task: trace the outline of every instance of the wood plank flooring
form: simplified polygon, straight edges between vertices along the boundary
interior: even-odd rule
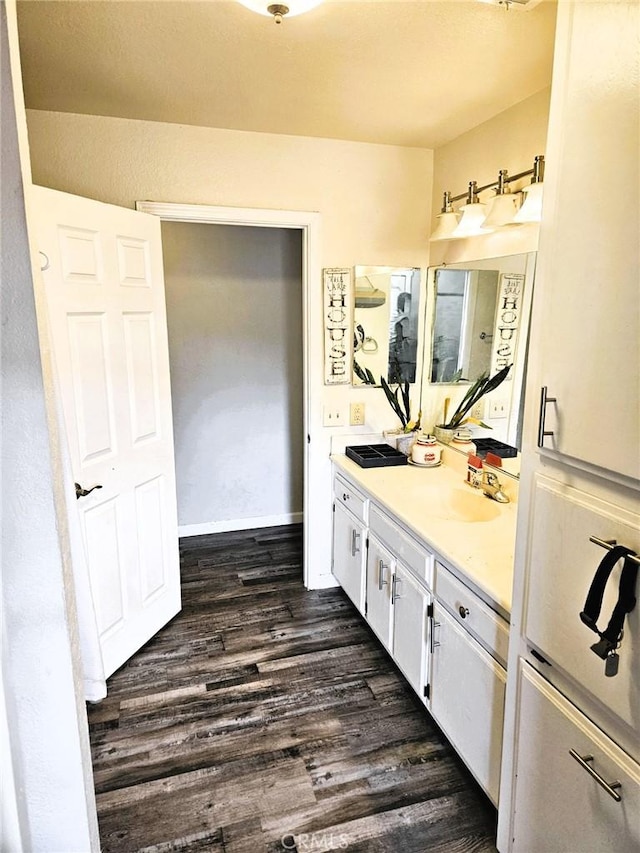
[[[301,527],[295,526],[182,539],[181,544],[183,611],[109,680],[107,699],[88,708],[101,841],[103,853],[169,853],[173,851],[223,853],[270,853],[347,850],[351,853],[483,853],[494,850],[496,813],[341,589],[306,592],[301,583]]]

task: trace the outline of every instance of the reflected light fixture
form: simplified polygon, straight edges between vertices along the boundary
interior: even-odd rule
[[[485,228],[483,224],[486,218],[487,206],[479,201],[477,185],[477,181],[470,181],[466,202],[460,209],[462,213],[461,219],[453,233],[453,238],[460,238],[480,235],[492,231],[492,228]]]
[[[437,215],[438,224],[430,239],[432,241],[438,241],[452,239],[453,233],[457,226],[459,221],[458,215],[453,210],[450,192],[444,191],[443,205],[440,214]]]
[[[449,240],[486,234],[503,227],[524,223],[539,222],[541,217],[544,170],[544,155],[537,155],[533,167],[510,177],[506,169],[500,170],[497,181],[478,187],[476,181],[471,181],[467,192],[454,196],[448,191],[444,192],[443,204],[436,228],[430,238],[431,241]],[[516,193],[511,192],[509,183],[523,178],[532,174],[531,184]],[[496,188],[496,194],[489,209],[479,201],[479,194],[491,188]],[[459,208],[460,218],[453,207],[453,203],[465,199],[465,203]],[[522,204],[522,192],[527,196]]]
[[[320,4],[323,0],[287,0],[281,3],[274,3],[269,0],[237,0],[245,7],[253,11],[266,16],[272,16],[276,23],[280,24],[285,16],[292,17],[311,10]]]
[[[484,227],[496,228],[514,224],[514,217],[520,208],[522,197],[520,193],[512,193],[509,186],[508,170],[500,170],[496,194],[491,203],[488,215],[483,223]]]
[[[544,178],[544,157],[540,155],[535,158],[532,181],[529,186],[522,189],[526,197],[522,206],[514,217],[514,223],[540,222],[542,213],[543,182]]]

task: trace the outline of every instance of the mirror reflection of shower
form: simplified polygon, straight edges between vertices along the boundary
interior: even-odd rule
[[[419,369],[418,360],[419,347],[418,334],[420,303],[420,270],[415,268],[373,267],[355,266],[353,385],[379,387],[381,375],[390,383],[407,380],[414,384]]]
[[[499,270],[457,269],[444,269],[436,270],[436,292],[430,375],[431,383],[474,382],[481,374],[490,371],[499,281]]]

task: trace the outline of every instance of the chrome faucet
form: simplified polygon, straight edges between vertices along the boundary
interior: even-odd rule
[[[502,485],[499,480],[497,475],[493,472],[483,468],[480,487],[487,497],[501,503],[509,503],[510,499],[504,491]]]

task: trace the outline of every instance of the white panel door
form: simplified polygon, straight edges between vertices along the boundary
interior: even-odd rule
[[[432,678],[430,711],[494,804],[498,804],[506,679],[506,672],[436,601],[434,605],[434,648],[432,660]]]
[[[78,500],[105,671],[108,677],[181,609],[176,499],[168,351],[160,227],[157,217],[34,186],[35,215],[39,248],[49,263],[43,273],[52,340],[75,481],[86,489],[101,486]]]
[[[391,650],[391,629],[392,625],[391,616],[392,611],[391,600],[392,578],[395,562],[390,552],[370,533],[367,554],[366,581],[366,617],[369,624],[384,645],[387,650]]]
[[[424,693],[427,632],[427,613],[428,597],[408,571],[397,564],[392,581],[393,629],[393,657],[415,691],[422,697]]]

